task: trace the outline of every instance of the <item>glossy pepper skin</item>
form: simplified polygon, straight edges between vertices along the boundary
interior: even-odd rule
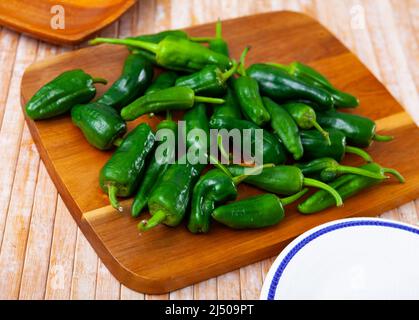
[[[175,72],[171,71],[165,71],[158,75],[154,81],[152,83],[147,89],[144,94],[145,95],[152,93],[154,93],[161,90],[169,88],[174,86],[177,78],[178,78],[178,76]]]
[[[26,113],[31,119],[36,120],[51,118],[68,112],[74,106],[78,104],[84,104],[90,102],[96,94],[96,89],[93,83],[99,83],[106,84],[106,80],[99,78],[93,78],[82,70],[78,69],[68,71],[64,72],[38,90],[25,106]]]
[[[280,222],[285,216],[284,206],[296,200],[306,193],[307,189],[285,199],[281,199],[275,195],[271,194],[266,194],[254,196],[219,207],[213,211],[212,216],[215,220],[233,229],[250,229],[266,227],[274,225]]]
[[[306,104],[299,102],[288,102],[280,106],[285,109],[294,120],[297,124],[300,129],[306,130],[314,128],[320,132],[324,137],[329,144],[330,142],[329,136],[328,132],[323,129],[317,121],[316,111],[310,106]]]
[[[274,135],[267,131],[262,129],[263,130],[263,148],[262,152],[263,156],[263,163],[284,164],[287,158],[286,151],[281,142]],[[211,129],[219,129],[217,130],[225,129],[229,131],[235,129],[239,129],[243,136],[243,129],[249,129],[251,133],[251,146],[252,150],[256,150],[256,148],[260,148],[260,146],[256,146],[255,130],[262,128],[249,121],[245,120],[237,119],[229,117],[215,117],[217,118],[212,118],[209,124]],[[243,138],[242,141],[242,150],[244,150],[243,147]]]
[[[165,30],[167,31],[157,32],[159,33],[141,35],[133,37],[128,37],[127,39],[135,40],[139,41],[143,41],[157,44],[161,42],[162,40],[168,36],[172,36],[185,39],[188,39],[188,35],[185,31],[181,30]]]
[[[228,71],[224,72],[218,67],[214,65],[208,65],[198,72],[180,77],[177,79],[175,85],[178,86],[191,88],[197,94],[213,97],[218,97],[224,95],[226,91],[227,87],[226,81],[235,73],[237,68],[237,64],[233,64],[233,65]]]
[[[342,200],[335,190],[323,182],[313,179],[307,178],[303,175],[302,170],[294,166],[282,165],[267,168],[263,168],[262,172],[256,175],[251,175],[247,176],[244,182],[269,192],[284,195],[291,195],[300,192],[305,187],[314,187],[322,189],[331,194],[337,206],[342,206]],[[245,168],[237,165],[228,166],[228,169],[233,176],[243,175]]]
[[[293,156],[294,160],[298,160],[302,157],[304,152],[297,124],[288,112],[269,98],[265,97],[263,99],[264,104],[270,115],[271,119],[270,123],[272,128],[274,132],[280,139],[283,143],[286,148]]]
[[[176,148],[172,149],[168,149],[161,158],[158,158],[156,154],[151,154],[150,160],[144,173],[144,177],[141,183],[133,202],[131,209],[131,215],[134,217],[138,217],[141,212],[145,207],[154,188],[168,169],[170,165],[175,158]],[[177,123],[170,119],[166,119],[157,124],[157,131],[162,129],[166,129],[171,131],[176,140],[177,134]],[[165,139],[158,145],[161,145],[167,139]]]
[[[215,108],[214,109],[211,119],[214,119],[218,117],[230,117],[238,119],[242,119],[242,115],[240,109],[237,99],[233,90],[228,86],[227,91],[224,97],[223,98],[225,102],[223,104],[219,105]]]
[[[305,64],[295,61],[288,65],[272,64],[284,70],[293,76],[301,80],[313,85],[324,89],[328,91],[332,96],[336,107],[347,108],[352,108],[357,107],[359,103],[358,99],[354,96],[348,93],[339,90],[334,87],[329,81],[329,80],[313,68]]]
[[[107,43],[125,45],[131,47],[145,50],[155,54],[156,63],[161,66],[169,69],[190,72],[201,70],[207,65],[216,65],[222,70],[226,70],[231,66],[231,62],[229,58],[223,54],[217,53],[198,43],[188,40],[169,35],[157,44],[138,40],[124,39],[97,38],[91,41],[90,44]]]
[[[153,75],[153,69],[151,63],[141,56],[131,54],[126,58],[122,74],[102,96],[97,101],[97,102],[110,106],[119,110],[130,103],[138,97],[142,95],[152,81]]]
[[[315,130],[307,130],[300,133],[302,143],[304,150],[304,160],[312,160],[322,158],[332,158],[338,162],[342,162],[345,153],[353,153],[358,155],[367,161],[372,162],[371,157],[364,150],[351,146],[347,146],[346,141],[346,136],[341,131],[334,129],[329,129],[330,146],[319,131]]]
[[[232,85],[236,96],[240,106],[241,110],[245,117],[255,123],[256,125],[261,126],[268,122],[270,119],[270,114],[266,109],[263,102],[259,91],[259,87],[258,82],[254,79],[248,76],[244,68],[244,60],[247,53],[249,49],[247,47],[242,54],[240,61],[240,66],[239,71],[241,75],[239,78],[232,78]]]
[[[100,186],[104,192],[108,193],[112,206],[122,212],[122,208],[118,202],[117,197],[129,197],[136,191],[139,183],[139,178],[143,170],[144,164],[147,156],[152,149],[154,142],[154,135],[149,125],[144,122],[135,128],[126,136],[121,144],[116,150],[101,170],[99,180]]]
[[[210,137],[209,130],[209,123],[207,115],[207,106],[203,103],[197,103],[193,108],[189,110],[184,114],[183,119],[185,121],[186,131],[186,146],[188,150],[188,161],[194,164],[200,161],[199,156],[200,154],[206,158],[201,160],[206,163],[210,144],[209,137]],[[205,132],[205,141],[194,135],[193,136],[192,131],[196,129],[199,129]]]
[[[384,180],[382,179],[376,179],[364,176],[353,174],[347,174],[338,178],[329,185],[336,189],[343,199],[346,199],[355,195],[368,188],[378,184]],[[324,210],[332,206],[333,204],[333,198],[328,194],[320,190],[298,205],[298,210],[304,214],[310,214]],[[389,173],[393,175],[398,179],[400,183],[404,183],[404,178],[395,169],[383,168],[378,163],[370,163],[360,167],[360,168],[383,176],[385,173]]]
[[[127,129],[126,124],[116,110],[110,106],[105,105],[98,102],[93,102],[86,105],[77,105],[72,108],[71,112],[71,116],[73,124],[80,128],[87,141],[92,145],[100,150],[106,150],[112,148],[114,145],[115,140],[119,138],[125,134]]]
[[[223,39],[222,34],[222,25],[221,20],[218,20],[216,24],[216,34],[215,38],[210,40],[208,43],[209,48],[213,51],[224,55],[228,57],[229,55],[229,50],[227,42]]]
[[[331,95],[325,89],[310,85],[290,75],[285,71],[275,66],[264,64],[252,64],[247,70],[247,74],[258,82],[260,90],[263,95],[267,96],[276,101],[280,101],[297,100],[302,99],[312,101],[321,108],[327,110],[332,108],[334,103]]]
[[[366,117],[358,115],[334,111],[329,111],[325,112],[317,112],[317,119],[320,125],[329,128],[333,128],[339,130],[344,133],[349,144],[360,147],[367,147],[371,144],[373,140],[378,141],[388,141],[392,140],[392,136],[382,136],[376,134],[376,125],[374,121]]]
[[[192,108],[195,102],[206,102],[216,104],[220,104],[224,103],[224,100],[216,98],[204,97],[196,96],[192,89],[185,87],[170,87],[172,88],[163,89],[156,92],[150,93],[139,98],[121,110],[121,115],[124,120],[131,121],[145,114],[154,113],[170,110],[184,110]]]
[[[205,233],[209,231],[211,214],[217,205],[236,198],[238,194],[236,186],[232,178],[219,169],[217,168],[209,171],[200,177],[193,190],[193,193],[191,205],[191,213],[188,228],[192,233]]]

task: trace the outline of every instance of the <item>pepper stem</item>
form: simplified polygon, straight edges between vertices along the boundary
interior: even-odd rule
[[[123,140],[122,138],[118,138],[114,140],[113,144],[117,147],[118,147],[122,144]]]
[[[106,85],[109,82],[105,79],[100,77],[94,77],[93,79],[92,77],[93,83],[98,83]]]
[[[365,160],[365,161],[369,162],[373,162],[373,160],[371,156],[365,151],[359,148],[351,146],[346,146],[345,148],[345,152],[355,154],[359,156]]]
[[[225,82],[232,76],[237,72],[238,66],[239,66],[235,60],[232,61],[233,67],[226,71],[227,72],[222,73],[221,77],[221,81],[224,83]]]
[[[308,178],[304,178],[303,181],[303,185],[305,186],[309,186],[319,188],[324,190],[330,193],[334,198],[338,207],[343,205],[343,203],[342,199],[340,195],[335,189],[330,186],[329,185],[317,180]]]
[[[157,44],[143,41],[130,39],[122,39],[106,38],[102,38],[98,37],[90,41],[89,42],[90,45],[94,45],[102,43],[114,44],[119,45],[124,45],[136,48],[138,48],[146,50],[156,54],[160,45]]]
[[[167,215],[166,214],[163,210],[158,210],[150,219],[146,220],[142,220],[137,226],[138,230],[141,232],[147,231],[155,227],[160,224],[165,220]]]
[[[223,172],[228,176],[231,178],[233,178],[233,177],[229,170],[220,162],[214,156],[210,155],[208,156],[212,164],[217,168]]]
[[[217,136],[217,145],[222,157],[230,161],[230,156],[226,151],[224,148],[223,143],[223,139],[221,135],[219,133]]]
[[[379,142],[388,142],[393,140],[395,138],[392,136],[384,135],[380,135],[376,134],[373,136],[373,140]]]
[[[330,147],[331,144],[330,137],[329,138],[329,133],[321,127],[317,121],[313,120],[312,119],[312,124],[314,127],[316,129],[321,133],[327,142],[327,143]]]
[[[240,75],[245,76],[246,76],[245,63],[245,59],[249,50],[250,50],[250,46],[247,46],[243,51],[240,58],[239,63],[238,71]]]
[[[201,96],[195,96],[195,102],[200,102],[214,104],[221,104],[225,103],[225,100],[220,98],[205,97]]]
[[[167,109],[169,110],[166,110],[166,120],[171,121],[172,121],[172,115],[171,110]]]
[[[383,172],[386,173],[388,173],[396,177],[399,182],[401,183],[405,183],[405,179],[397,170],[390,168],[383,168]]]
[[[267,168],[274,167],[274,164],[270,163],[272,164],[263,164],[265,165],[247,169],[249,170],[247,174],[244,174],[236,176],[233,179],[233,183],[236,185],[240,184],[243,181],[248,177],[254,173],[256,173],[260,171],[262,169]]]
[[[111,206],[120,212],[124,211],[123,210],[122,206],[120,205],[118,200],[117,197],[118,188],[114,185],[108,185],[108,195]]]
[[[378,173],[372,172],[371,171],[360,168],[348,166],[340,165],[336,167],[336,171],[340,173],[347,173],[354,174],[371,178],[376,179],[380,179],[380,180],[388,178],[386,176]]]
[[[300,198],[309,191],[307,190],[309,189],[305,188],[303,189],[297,193],[288,197],[280,199],[281,203],[285,206],[290,204],[294,202]]]
[[[216,32],[215,31],[216,37],[216,39],[222,39],[222,24],[220,18],[218,18],[215,28]]]

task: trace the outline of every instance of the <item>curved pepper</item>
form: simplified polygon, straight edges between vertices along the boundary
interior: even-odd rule
[[[271,117],[271,126],[274,132],[280,139],[283,143],[286,148],[293,156],[294,160],[299,160],[303,155],[303,148],[297,124],[288,112],[269,98],[263,96],[263,102]]]
[[[284,70],[299,79],[315,86],[317,86],[327,90],[332,96],[336,107],[347,108],[353,108],[359,106],[359,100],[351,94],[341,91],[335,88],[329,81],[329,80],[313,68],[309,66],[296,61],[288,65],[283,65],[275,63],[269,63]]]
[[[93,78],[80,69],[77,69],[64,72],[38,90],[28,102],[25,107],[26,113],[31,119],[36,120],[45,119],[57,116],[67,112],[74,106],[78,104],[84,104],[90,102],[96,94],[96,90],[94,83],[106,84],[107,80],[100,78]]]
[[[262,152],[263,156],[263,163],[283,164],[286,160],[286,151],[281,142],[274,135],[267,131],[262,129],[256,125],[250,121],[232,118],[230,117],[215,117],[217,118],[212,118],[209,124],[211,129],[217,129],[219,130],[224,129],[228,130],[239,129],[243,136],[243,129],[249,129],[251,134],[250,133],[251,141],[251,149],[256,151],[256,148],[263,148]],[[258,129],[263,130],[263,146],[256,145],[255,130]],[[244,150],[243,147],[243,138],[242,141],[242,150]]]
[[[131,54],[126,58],[122,74],[102,96],[96,101],[98,102],[112,107],[118,109],[120,109],[142,95],[149,85],[153,77],[153,68],[149,61],[140,56]]]
[[[231,66],[231,62],[229,58],[222,54],[214,52],[208,48],[190,40],[184,39],[169,35],[157,44],[143,41],[126,39],[97,38],[89,42],[91,44],[108,43],[112,44],[125,45],[131,47],[145,50],[155,54],[156,63],[161,66],[170,69],[191,72],[197,71],[202,69],[207,65],[216,65],[222,70],[226,70]]]
[[[334,159],[338,162],[342,162],[345,153],[352,153],[358,155],[368,162],[372,162],[371,156],[365,151],[356,147],[346,145],[346,136],[341,131],[334,129],[330,129],[329,132],[330,143],[329,145],[320,132],[316,130],[307,130],[300,133],[302,143],[304,150],[304,159],[309,160],[328,157]]]
[[[347,174],[338,178],[329,185],[334,188],[335,188],[340,195],[344,200],[364,190],[365,189],[381,183],[384,179],[377,179],[355,174]],[[333,205],[333,198],[327,193],[322,190],[320,190],[305,200],[305,201],[298,205],[298,210],[304,214],[309,214],[321,211],[330,207]],[[370,163],[360,167],[360,169],[366,170],[381,175],[388,173],[393,175],[398,179],[400,183],[404,183],[404,178],[395,169],[383,168],[378,163]]]
[[[224,72],[218,67],[214,65],[209,65],[205,67],[201,70],[195,73],[188,75],[180,77],[176,80],[175,86],[187,87],[192,89],[196,94],[200,94],[213,97],[217,97],[223,95],[227,88],[226,81],[237,71],[237,64],[233,61],[233,66],[228,70]]]
[[[305,187],[314,187],[322,189],[331,194],[334,199],[337,206],[342,206],[342,200],[335,190],[323,182],[310,178],[306,178],[303,174],[302,170],[294,166],[281,165],[283,166],[277,166],[264,168],[260,174],[248,176],[245,180],[245,183],[252,185],[272,193],[287,195],[291,195],[301,191]],[[228,166],[228,169],[233,176],[243,175],[245,168],[237,165]]]
[[[110,202],[113,207],[119,211],[122,211],[122,207],[119,204],[117,197],[129,197],[136,191],[146,158],[149,153],[152,149],[154,142],[154,136],[149,125],[144,122],[135,128],[126,136],[121,144],[116,150],[101,170],[99,180],[100,186],[104,192],[108,193]]]
[[[144,94],[145,95],[152,93],[154,93],[161,90],[169,88],[174,86],[177,78],[178,78],[178,76],[175,72],[171,71],[167,71],[160,73],[153,82],[147,89]]]
[[[337,129],[343,132],[351,145],[362,147],[367,147],[374,141],[381,141],[383,142],[390,141],[394,138],[391,136],[384,136],[376,134],[376,125],[374,121],[366,117],[358,115],[334,111],[329,111],[327,112],[318,112],[317,117],[319,124],[326,127]]]
[[[258,82],[261,94],[269,97],[274,100],[278,101],[297,100],[302,99],[311,101],[323,109],[331,109],[333,106],[333,97],[325,89],[310,85],[290,75],[285,71],[275,66],[264,64],[254,64],[247,69],[247,74]]]
[[[219,207],[213,211],[212,216],[215,220],[231,228],[238,229],[247,229],[260,228],[274,225],[280,222],[285,217],[284,205],[287,205],[297,200],[308,191],[305,189],[296,194],[286,198],[281,199],[275,195],[271,194],[266,194],[254,196]]]
[[[83,131],[82,132],[88,142],[95,147],[101,150],[106,150],[112,148],[116,140],[125,134],[127,129],[125,123],[117,111],[110,106],[105,105],[98,102],[94,102],[86,105],[77,105],[72,108],[71,113],[72,122]]]
[[[163,89],[159,91],[147,94],[139,98],[121,110],[121,115],[124,120],[131,121],[145,114],[154,113],[169,110],[183,110],[192,108],[195,102],[204,102],[216,104],[220,104],[224,103],[224,99],[196,96],[192,89],[185,87],[170,87],[172,88]]]
[[[300,129],[306,130],[314,128],[320,132],[324,137],[330,145],[329,133],[323,129],[317,121],[316,113],[313,108],[306,104],[298,102],[290,102],[285,104],[281,105],[291,116],[297,124]]]
[[[386,176],[356,167],[347,166],[339,164],[335,159],[329,158],[320,158],[311,161],[307,163],[297,163],[296,166],[301,169],[302,173],[305,175],[318,175],[322,181],[329,182],[334,180],[343,174],[347,174],[349,173],[364,176],[375,179],[385,179]]]
[[[233,90],[228,85],[226,94],[223,98],[225,102],[223,104],[219,105],[215,108],[211,117],[211,119],[213,119],[219,117],[230,117],[238,119],[242,119],[242,115],[240,109],[237,99]]]
[[[137,217],[145,207],[154,188],[158,183],[158,182],[168,169],[172,160],[175,159],[176,147],[173,149],[167,149],[162,158],[157,158],[157,155],[153,154],[147,167],[143,179],[135,197],[131,209],[131,214],[133,217]],[[163,129],[167,129],[173,132],[175,139],[177,135],[177,123],[171,120],[171,116],[168,116],[165,120],[161,121],[157,126],[157,131]],[[165,138],[160,144],[164,143],[166,140]]]
[[[244,60],[249,48],[247,47],[244,51],[241,57],[240,62],[240,67],[239,71],[242,75],[238,78],[232,78],[232,82],[235,93],[236,96],[242,111],[245,116],[259,126],[263,125],[270,120],[270,115],[266,109],[264,105],[261,97],[259,91],[259,86],[257,81],[246,74],[244,67]]]

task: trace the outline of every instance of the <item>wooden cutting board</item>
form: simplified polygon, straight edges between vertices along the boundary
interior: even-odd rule
[[[96,32],[110,24],[117,19],[134,4],[136,0],[26,0],[5,0],[0,2],[0,24],[16,30],[47,41],[62,44],[74,45],[83,41]]]
[[[89,145],[67,115],[53,120],[35,122],[26,119],[41,156],[56,186],[74,218],[100,257],[117,279],[130,288],[147,293],[164,293],[218,275],[276,254],[291,240],[303,232],[322,223],[335,219],[357,216],[374,216],[419,197],[419,173],[417,169],[419,150],[419,130],[397,102],[361,62],[329,32],[316,21],[302,14],[287,12],[276,12],[230,20],[223,23],[224,34],[230,45],[232,56],[236,58],[247,44],[253,46],[247,58],[247,64],[266,61],[279,61],[285,63],[297,60],[307,63],[323,72],[338,87],[354,94],[360,98],[361,104],[354,112],[368,116],[377,121],[380,134],[393,134],[397,139],[388,143],[375,143],[368,150],[377,162],[385,166],[397,168],[405,177],[407,181],[403,186],[392,179],[353,198],[346,201],[344,207],[331,209],[311,216],[300,215],[293,206],[288,207],[284,221],[276,226],[259,230],[235,231],[214,223],[210,233],[205,235],[191,235],[183,224],[176,228],[160,226],[149,232],[139,235],[136,228],[138,221],[129,216],[129,200],[124,202],[125,214],[118,214],[109,205],[107,199],[98,187],[98,172],[110,156],[111,152],[100,152]],[[97,77],[106,77],[111,83],[119,76],[127,51],[124,47],[103,45],[64,54],[32,65],[25,72],[22,82],[22,106],[44,84],[65,70],[80,68]],[[209,36],[213,35],[214,23],[187,29],[191,35]],[[240,197],[256,194],[258,190],[243,184],[239,187]],[[129,124],[131,128],[140,121],[148,121],[154,126],[159,120],[146,117]],[[349,164],[360,164],[359,159],[348,156],[345,162]],[[98,85],[98,96],[108,87]]]

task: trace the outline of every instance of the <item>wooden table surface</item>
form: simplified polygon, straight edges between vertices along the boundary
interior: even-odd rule
[[[119,283],[101,262],[71,217],[43,165],[24,120],[20,105],[20,83],[23,72],[31,63],[72,49],[47,44],[16,33],[6,28],[0,28],[0,193],[0,299],[258,299],[264,278],[273,260],[268,259],[177,291],[162,295],[146,295],[132,291]],[[417,37],[419,33],[419,0],[280,0],[276,1],[258,0],[160,0],[140,0],[138,4],[118,21],[101,32],[102,36],[126,36],[135,34],[155,32],[169,28],[179,28],[214,21],[219,17],[225,19],[277,10],[289,10],[303,12],[316,18],[327,27],[349,48],[357,54],[362,61],[388,89],[419,124],[419,102],[417,90],[419,83],[419,54]],[[382,217],[419,225],[419,200],[386,213]]]

